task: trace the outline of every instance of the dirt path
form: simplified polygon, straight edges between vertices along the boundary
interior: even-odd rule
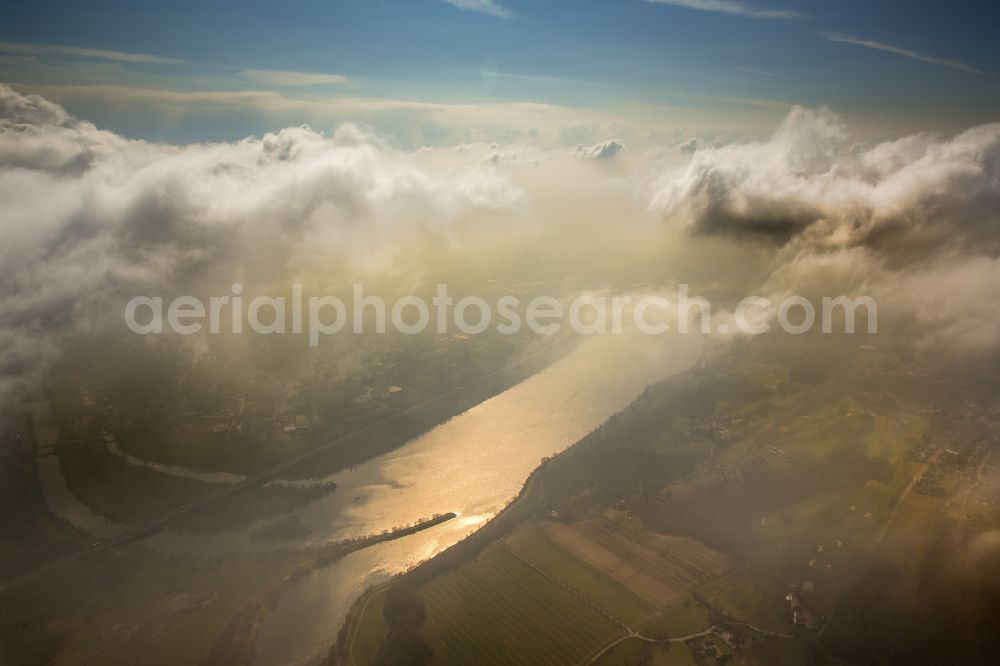
[[[877,539],[875,543],[881,543],[892,524],[900,508],[915,486],[922,479],[924,475],[940,457],[943,449],[939,448],[927,461],[926,465],[915,475],[896,501],[892,511]]]

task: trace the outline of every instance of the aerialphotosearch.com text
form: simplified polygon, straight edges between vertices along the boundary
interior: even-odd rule
[[[570,300],[538,295],[526,301],[507,294],[491,302],[475,295],[455,299],[441,283],[430,301],[411,295],[401,297],[389,305],[377,295],[366,294],[363,285],[354,284],[349,300],[330,295],[304,297],[302,284],[291,284],[290,296],[261,296],[245,299],[243,284],[234,283],[228,294],[202,299],[192,296],[179,296],[166,303],[161,296],[136,296],[125,306],[124,317],[128,329],[139,335],[158,334],[168,330],[184,336],[203,332],[240,334],[247,330],[264,335],[291,333],[307,335],[309,346],[318,346],[323,337],[343,332],[385,334],[389,329],[414,336],[433,328],[439,335],[457,332],[473,336],[492,328],[502,334],[534,333],[551,336],[565,326],[580,334],[619,333],[632,325],[642,333],[661,334],[674,330],[681,333],[760,335],[775,327],[794,336],[814,330],[818,324],[822,333],[833,333],[835,321],[839,332],[854,333],[857,319],[869,335],[877,332],[877,305],[871,297],[823,297],[818,304],[796,294],[776,300],[751,295],[713,317],[712,305],[705,298],[689,295],[688,285],[680,284],[674,293],[647,293],[640,295],[582,295]]]

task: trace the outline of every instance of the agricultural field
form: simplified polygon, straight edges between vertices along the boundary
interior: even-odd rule
[[[681,643],[654,644],[635,639],[628,639],[616,645],[606,653],[596,662],[596,666],[699,666],[697,662],[689,649]]]
[[[674,638],[694,634],[708,629],[711,625],[709,617],[709,610],[702,604],[692,597],[688,597],[675,604],[658,617],[643,627],[640,632],[643,636],[656,639]]]
[[[579,597],[519,559],[500,544],[492,544],[474,560],[423,585],[418,591],[426,606],[427,615],[422,634],[434,651],[436,664],[460,664],[479,663],[529,665],[575,664],[581,662],[625,630]]]
[[[645,532],[635,534],[602,516],[569,525],[552,521],[545,523],[547,533],[553,540],[592,566],[601,570],[658,609],[666,609],[684,597],[694,587],[730,569],[731,565],[729,558],[692,539]]]
[[[359,602],[360,604],[357,615],[347,628],[350,650],[347,663],[353,666],[367,666],[373,663],[377,647],[386,634],[386,628],[382,617],[382,613],[389,587],[379,587],[366,593]]]
[[[708,584],[699,589],[698,594],[709,605],[720,613],[737,620],[750,623],[764,630],[778,632],[790,632],[791,628],[787,615],[785,596],[787,586],[781,577],[767,575],[753,570],[744,570],[734,572]]]
[[[653,605],[612,578],[604,572],[590,565],[548,536],[548,526],[544,523],[530,523],[523,526],[504,539],[504,543],[517,555],[562,583],[582,594],[628,626],[634,628],[654,617],[656,610]]]
[[[628,629],[656,639],[665,631],[674,637],[702,632],[709,627],[708,609],[689,596],[690,590],[724,573],[732,567],[729,558],[691,539],[655,534],[644,529],[639,520],[618,522],[614,510],[571,525],[547,519],[525,523],[499,541],[490,545],[475,559],[422,585],[418,591],[428,613],[421,634],[435,654],[435,664],[468,663],[474,655],[479,663],[554,664],[586,663]],[[601,656],[599,663],[634,663],[638,657],[656,664],[693,664],[690,650],[681,643],[657,645],[640,640],[626,640]],[[357,653],[358,639],[352,639],[352,656]],[[368,662],[352,657],[358,666]]]

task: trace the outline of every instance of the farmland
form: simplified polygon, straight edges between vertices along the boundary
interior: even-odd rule
[[[606,573],[592,566],[548,536],[551,526],[547,523],[528,523],[503,540],[514,552],[558,581],[578,591],[630,627],[638,626],[655,615],[654,606],[612,578]]]
[[[679,601],[694,586],[726,571],[730,566],[728,558],[691,539],[645,532],[635,536],[605,517],[597,517],[570,525],[556,522],[546,523],[546,529],[552,539],[588,563],[601,570],[657,608],[664,609]]]
[[[698,662],[694,658],[690,650],[681,644],[654,644],[641,641],[637,639],[630,639],[620,643],[606,653],[596,662],[596,666],[629,666],[639,664],[647,664],[651,666],[697,666]]]
[[[435,664],[489,663],[494,664],[567,664],[578,663],[624,630],[610,619],[572,593],[521,561],[499,544],[493,544],[484,550],[477,559],[435,579],[421,588],[420,595],[426,605],[427,617],[423,634],[435,651]]]
[[[381,587],[370,591],[365,595],[356,618],[352,618],[347,624],[347,629],[350,633],[350,641],[351,649],[348,662],[356,666],[362,666],[373,663],[378,644],[383,639],[386,630],[382,617],[387,588]]]
[[[761,574],[754,571],[739,571],[728,575],[701,588],[698,593],[711,607],[728,616],[741,621],[750,622],[763,629],[778,632],[785,632],[789,631],[784,600],[785,584],[781,578]]]
[[[616,639],[637,633],[645,624],[660,630],[692,627],[691,634],[708,629],[707,609],[689,598],[686,605],[677,602],[697,586],[725,572],[731,566],[728,558],[693,540],[649,533],[636,524],[632,529],[618,525],[612,517],[599,516],[569,524],[551,520],[531,520],[485,548],[478,557],[420,585],[417,592],[427,612],[421,635],[433,652],[436,664],[468,663],[473,658],[480,663],[553,664],[586,663]],[[618,663],[618,658],[629,660],[634,652],[654,654],[657,663],[690,663],[687,648],[680,644],[643,647],[641,639],[628,639],[602,656],[599,663]],[[351,655],[358,655],[358,639],[354,639]],[[359,628],[369,621],[364,616],[357,621]]]
[[[654,620],[643,627],[641,631],[642,636],[659,639],[690,635],[703,631],[710,627],[709,611],[706,607],[692,597],[689,597],[675,604]]]

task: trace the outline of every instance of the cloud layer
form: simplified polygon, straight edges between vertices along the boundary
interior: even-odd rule
[[[1000,332],[1000,297],[995,287],[1000,276],[1000,244],[995,233],[1000,221],[1000,123],[975,127],[948,139],[921,133],[867,147],[852,142],[844,122],[828,110],[794,109],[768,141],[696,149],[688,162],[668,170],[657,178],[653,206],[670,222],[696,233],[768,238],[778,244],[768,285],[775,292],[794,291],[835,296],[840,291],[870,294],[881,298],[885,315],[898,317],[921,343],[965,353],[994,351]]]
[[[445,164],[422,166],[418,155],[398,153],[362,129],[346,124],[329,136],[301,126],[233,143],[168,146],[127,140],[69,116],[64,109],[37,96],[24,96],[0,84],[0,206],[4,211],[4,242],[0,248],[0,368],[0,404],[4,402],[72,336],[119,325],[123,301],[137,293],[205,288],[199,281],[240,279],[258,284],[316,266],[357,274],[391,264],[394,253],[416,250],[415,240],[446,232],[447,227],[467,217],[516,205],[522,192],[488,163],[458,171]]]
[[[27,393],[34,377],[74,339],[120,327],[124,300],[141,293],[217,292],[238,279],[248,285],[287,286],[290,277],[353,279],[396,273],[408,277],[464,255],[531,274],[549,271],[574,289],[636,283],[638,268],[648,255],[662,271],[684,280],[693,275],[728,292],[819,295],[873,295],[879,302],[880,327],[924,348],[970,355],[996,352],[1000,335],[1000,245],[1000,124],[975,127],[950,138],[919,134],[871,145],[854,143],[844,122],[829,110],[794,109],[768,140],[747,143],[683,142],[649,151],[627,151],[612,138],[578,149],[480,143],[403,151],[357,125],[345,124],[329,135],[301,126],[235,142],[174,146],[128,140],[73,117],[57,104],[0,85],[0,206],[4,211],[4,243],[0,248],[0,368],[0,404]],[[466,229],[480,229],[487,240],[469,244]],[[650,227],[650,210],[658,217],[669,239]],[[456,229],[466,234],[456,246]]]

